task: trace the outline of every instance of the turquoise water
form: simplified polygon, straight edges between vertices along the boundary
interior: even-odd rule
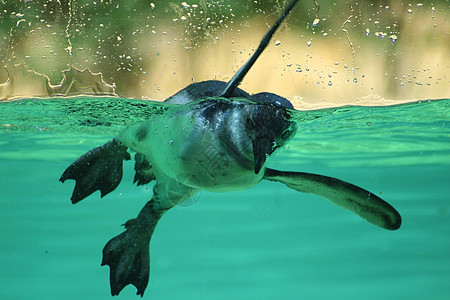
[[[202,192],[191,201],[173,209],[162,218],[152,238],[150,283],[143,297],[150,299],[449,299],[450,292],[450,99],[387,107],[350,107],[298,113],[299,130],[295,139],[268,162],[271,168],[317,173],[340,178],[376,193],[399,210],[403,218],[402,227],[397,231],[383,230],[317,196],[302,194],[276,183],[263,182],[250,190],[221,194]],[[116,190],[101,200],[97,193],[75,205],[69,203],[74,181],[61,184],[58,180],[65,168],[83,153],[107,141],[126,126],[160,110],[159,106],[150,106],[145,101],[75,98],[47,100],[26,100],[0,104],[0,299],[110,299],[108,267],[101,267],[101,251],[108,240],[122,231],[121,224],[134,217],[151,196],[151,186],[137,187],[133,185],[133,162],[125,162],[123,181]],[[127,286],[119,296],[123,299],[137,299],[135,287]]]

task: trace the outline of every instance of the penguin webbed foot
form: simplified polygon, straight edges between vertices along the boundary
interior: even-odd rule
[[[144,155],[140,153],[136,153],[135,158],[135,166],[134,168],[136,173],[135,174],[134,181],[132,181],[138,185],[138,186],[147,184],[156,179],[151,165]]]
[[[135,231],[128,230],[132,225],[128,223],[126,231],[111,239],[106,245],[103,250],[102,266],[107,265],[110,267],[110,284],[112,297],[120,294],[123,288],[129,284],[134,285],[137,289],[137,294],[142,297],[147,286],[149,278],[149,244],[150,240],[146,239]]]
[[[68,179],[72,179],[76,181],[75,187],[71,199],[73,204],[82,200],[98,190],[101,192],[102,197],[114,190],[118,185],[122,179],[123,167],[123,160],[131,160],[130,154],[127,151],[127,147],[114,139],[109,142],[88,152],[83,155],[68,167],[61,176],[60,181],[64,183]]]

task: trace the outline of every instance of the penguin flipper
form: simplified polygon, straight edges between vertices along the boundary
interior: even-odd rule
[[[71,199],[74,204],[82,200],[99,189],[102,197],[115,189],[122,179],[123,167],[123,160],[131,160],[130,155],[127,151],[127,147],[114,139],[109,142],[88,152],[83,155],[68,167],[61,176],[60,181],[64,183],[68,179],[74,179],[76,183]]]
[[[165,210],[154,210],[152,201],[149,201],[141,211],[136,219],[129,220],[124,224],[126,231],[111,239],[105,246],[103,250],[102,266],[107,265],[110,267],[110,284],[112,297],[120,294],[123,288],[130,284],[134,285],[137,289],[137,295],[143,296],[145,290],[148,284],[150,267],[149,246],[150,240],[154,230],[160,218],[164,214]]]
[[[304,193],[312,193],[323,197],[337,205],[349,210],[355,213],[366,220],[376,225],[389,230],[395,230],[399,228],[401,224],[401,216],[392,206],[374,194],[368,191],[354,185],[335,178],[315,174],[299,172],[289,172],[279,171],[267,168],[264,177],[267,180],[280,182],[291,188]]]

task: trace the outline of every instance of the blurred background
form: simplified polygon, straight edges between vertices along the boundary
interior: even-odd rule
[[[37,0],[20,1],[0,0],[0,65],[7,67],[0,70],[0,100],[15,97],[42,96],[46,94],[41,74],[46,75],[48,84],[57,86],[63,79],[63,72],[71,66],[80,70],[88,69],[93,73],[101,73],[105,82],[115,86],[115,93],[122,97],[163,100],[191,83],[212,79],[228,81],[255,50],[262,36],[277,18],[288,1],[284,0],[264,1],[197,0],[177,1]],[[446,98],[450,95],[449,81],[450,43],[449,0],[423,1],[337,1],[303,0],[296,7],[242,83],[241,88],[251,93],[266,91],[281,95],[294,102],[296,108],[305,108],[353,104],[373,105],[407,101]]]

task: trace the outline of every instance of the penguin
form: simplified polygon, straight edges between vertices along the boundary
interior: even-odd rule
[[[109,142],[86,153],[69,166],[62,174],[60,181],[75,180],[75,186],[70,200],[75,204],[99,190],[102,198],[116,189],[122,178],[123,161],[132,159],[130,153],[134,153],[135,171],[134,184],[143,185],[155,182],[152,198],[145,205],[137,216],[124,224],[125,231],[110,240],[103,249],[102,265],[110,266],[110,286],[112,295],[118,295],[126,285],[133,284],[137,289],[137,295],[143,296],[149,280],[150,264],[149,246],[151,237],[160,218],[173,207],[192,197],[200,191],[225,192],[249,189],[263,180],[279,182],[299,192],[315,194],[355,213],[373,224],[389,230],[397,230],[401,224],[401,216],[392,206],[374,194],[364,189],[336,178],[310,173],[277,170],[266,167],[268,161],[278,149],[290,142],[297,132],[297,122],[294,117],[295,110],[290,101],[278,95],[266,92],[251,95],[237,87],[253,64],[265,48],[277,28],[299,0],[293,0],[264,37],[259,47],[247,63],[227,82],[212,80],[191,84],[167,99],[161,105],[171,107],[166,112],[150,115],[145,122],[131,125]]]

